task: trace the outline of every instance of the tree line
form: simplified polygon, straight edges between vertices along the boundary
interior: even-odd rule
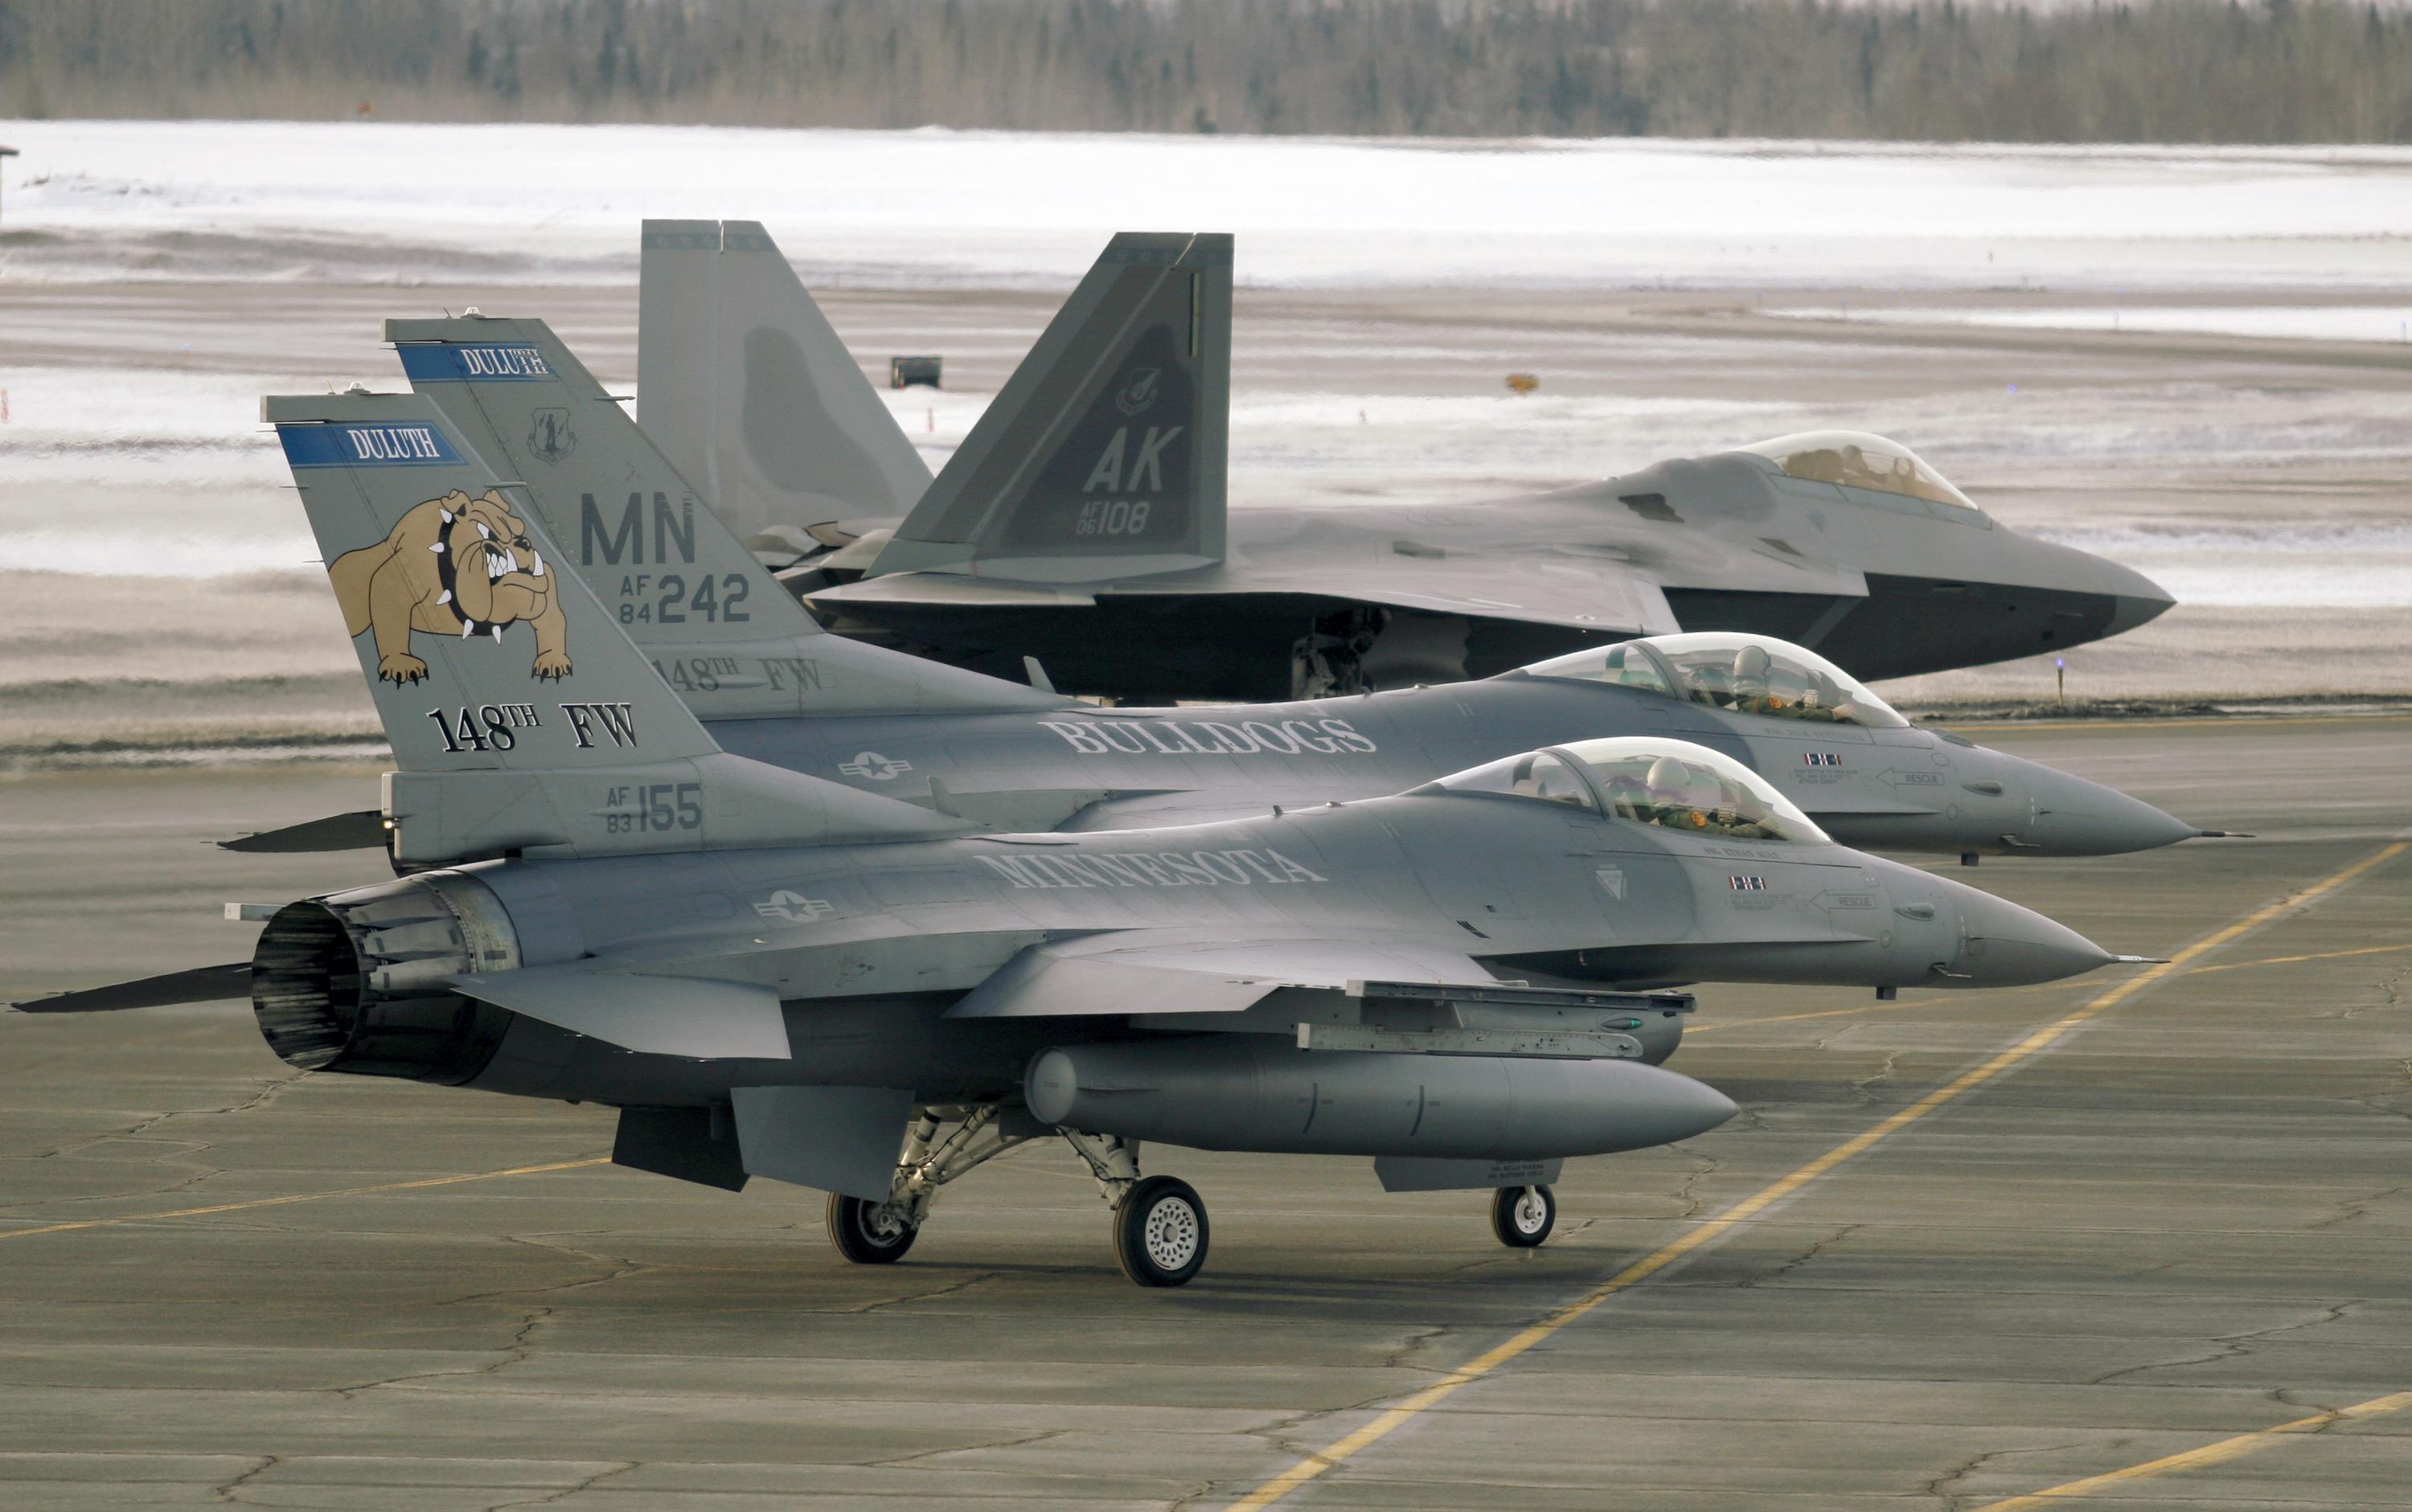
[[[2412,8],[2324,0],[2175,0],[2042,7],[1929,0],[0,0],[0,117],[390,119],[1425,136],[1656,136],[2041,142],[2398,142],[2412,140]]]

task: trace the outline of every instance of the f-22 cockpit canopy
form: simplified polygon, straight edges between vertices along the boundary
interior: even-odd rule
[[[1704,837],[1812,844],[1829,843],[1829,836],[1762,777],[1730,757],[1689,742],[1655,737],[1597,739],[1533,752],[1491,762],[1416,789],[1419,793],[1484,794],[1557,803],[1623,820]]]
[[[1863,489],[1974,511],[1978,507],[1931,466],[1905,446],[1870,433],[1822,431],[1789,434],[1739,448],[1772,461],[1783,474],[1796,478]]]
[[[1802,647],[1772,637],[1732,632],[1698,632],[1654,637],[1576,652],[1522,668],[1528,676],[1614,683],[1683,698],[1723,711],[1816,723],[1840,723],[1870,727],[1905,727],[1908,722],[1882,699],[1833,664]]]

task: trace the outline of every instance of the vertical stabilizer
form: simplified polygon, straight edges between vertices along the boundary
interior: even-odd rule
[[[1062,702],[1020,686],[824,633],[543,321],[481,317],[390,320],[385,328],[416,390],[434,404],[470,445],[527,486],[523,494],[577,574],[702,719],[727,719],[820,713],[1049,706]]]
[[[879,556],[872,572],[942,571],[1045,583],[1073,583],[1192,569],[1224,558],[1232,240],[1228,234],[1121,233],[1115,237]]]
[[[385,806],[397,861],[424,866],[509,853],[598,855],[923,834],[953,827],[919,810],[724,753],[576,573],[560,569],[561,553],[522,486],[501,477],[424,396],[357,394],[263,400],[263,418],[274,425],[400,771],[387,774]]]
[[[867,516],[898,517],[911,508],[931,482],[929,469],[765,229],[757,222],[652,220],[643,222],[639,345],[640,418],[643,428],[677,469],[696,484],[743,542],[773,527],[792,528]]]

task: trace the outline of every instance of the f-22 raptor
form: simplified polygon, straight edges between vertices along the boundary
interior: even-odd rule
[[[741,527],[800,549],[793,584],[838,624],[953,663],[1009,674],[1035,653],[1063,688],[1130,701],[1275,700],[1478,678],[1613,639],[1695,630],[1769,634],[1818,652],[1860,677],[1878,680],[2064,650],[2142,624],[2172,602],[2156,584],[2114,562],[2022,534],[1988,513],[1905,446],[1865,433],[1811,433],[1690,458],[1549,493],[1462,506],[1226,506],[1233,239],[1225,234],[1118,234],[934,479],[918,488],[924,467],[769,238],[755,222],[646,222],[640,317],[640,419],[674,463]]]
[[[268,1044],[293,1065],[618,1106],[619,1164],[728,1189],[758,1175],[827,1190],[831,1238],[850,1260],[890,1262],[909,1249],[937,1189],[1013,1143],[1055,1133],[1081,1154],[1112,1206],[1116,1258],[1143,1285],[1178,1285],[1199,1273],[1210,1243],[1206,1204],[1184,1182],[1139,1171],[1139,1142],[1368,1157],[1391,1189],[1492,1188],[1494,1230],[1509,1245],[1537,1244],[1552,1226],[1557,1162],[1691,1138],[1732,1114],[1723,1094],[1659,1065],[1676,1046],[1686,1001],[1638,989],[1686,979],[1980,987],[2057,979],[2118,959],[2049,919],[1966,887],[1838,846],[1765,781],[1721,754],[1669,738],[1590,741],[1520,754],[1390,798],[1170,829],[1002,834],[724,751],[575,572],[516,481],[497,478],[425,399],[339,395],[267,401],[396,756],[381,805],[400,878],[275,909],[249,962],[18,1006],[37,1011],[94,1011],[247,994]]]

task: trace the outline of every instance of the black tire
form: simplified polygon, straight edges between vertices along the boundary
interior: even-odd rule
[[[842,1255],[853,1263],[869,1265],[892,1263],[902,1257],[911,1247],[918,1235],[918,1226],[902,1224],[882,1215],[886,1204],[832,1193],[826,1211],[830,1238]]]
[[[1514,1186],[1496,1189],[1492,1215],[1495,1234],[1504,1244],[1513,1248],[1535,1248],[1544,1242],[1555,1226],[1556,1204],[1552,1188],[1544,1184],[1531,1187]],[[1528,1192],[1538,1200],[1527,1204]]]
[[[1168,1287],[1184,1284],[1201,1270],[1209,1244],[1208,1218],[1201,1199],[1189,1184],[1169,1176],[1155,1176],[1138,1182],[1116,1207],[1113,1218],[1114,1248],[1122,1270],[1130,1280],[1142,1286]]]

